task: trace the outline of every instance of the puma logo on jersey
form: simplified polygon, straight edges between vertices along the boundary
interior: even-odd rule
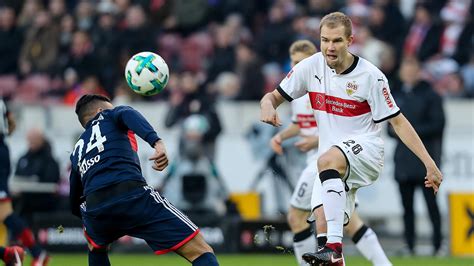
[[[378,78],[377,81],[385,82],[384,81],[384,79],[382,78]]]
[[[340,194],[344,191],[342,191],[328,190],[327,193],[333,192],[334,193],[338,194],[339,196],[343,196]]]
[[[319,81],[320,85],[321,83],[322,77],[320,78],[316,75],[313,76]]]

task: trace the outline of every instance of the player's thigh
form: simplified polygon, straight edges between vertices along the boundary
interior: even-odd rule
[[[142,195],[136,199],[130,207],[131,208],[139,209],[132,212],[136,219],[134,223],[133,229],[125,230],[125,234],[144,239],[157,255],[164,254],[171,251],[175,251],[193,240],[199,233],[198,227],[184,214],[180,211],[165,198],[152,188],[147,186]]]
[[[185,244],[176,250],[174,251],[178,254],[182,256],[191,262],[203,254],[209,252],[213,253],[213,249],[206,243],[201,233],[198,233],[198,234]]]
[[[347,160],[343,152],[340,148],[334,146],[319,156],[317,165],[320,172],[331,169],[337,170],[343,177],[346,173],[346,170],[348,165]]]
[[[383,142],[381,138],[365,135],[358,136],[339,142],[336,146],[346,158],[347,164],[347,172],[343,178],[347,186],[346,191],[348,191],[355,188],[355,189],[372,184],[378,177],[383,167],[384,153]]]

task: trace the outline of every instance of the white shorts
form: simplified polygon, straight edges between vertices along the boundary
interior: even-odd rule
[[[346,190],[346,200],[345,213],[346,215],[344,223],[347,223],[355,207],[356,199],[356,191],[361,187],[367,186],[373,183],[379,176],[383,168],[384,156],[384,147],[383,140],[379,137],[375,137],[372,135],[363,135],[347,139],[335,145],[337,147],[343,151],[348,163],[346,174],[343,179]]]
[[[296,186],[291,197],[290,205],[295,208],[307,211],[311,211],[313,206],[312,195],[315,187],[319,187],[321,191],[321,181],[320,183],[317,167],[317,160],[312,163],[307,165],[305,169],[302,172],[299,178]],[[318,198],[316,204],[320,205],[322,204],[321,197],[316,197]]]

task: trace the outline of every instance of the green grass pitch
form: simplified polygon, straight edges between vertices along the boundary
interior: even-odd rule
[[[295,258],[291,255],[253,255],[248,254],[230,255],[218,254],[218,259],[221,266],[296,266]],[[156,256],[152,254],[112,254],[110,258],[112,266],[191,266],[184,259],[173,254],[168,255]],[[401,258],[391,257],[394,266],[474,266],[474,258],[455,258],[447,257],[439,258],[429,257]],[[87,258],[86,254],[52,254],[52,258],[50,266],[80,266],[87,265]],[[346,264],[349,266],[369,266],[372,265],[360,257],[351,257],[346,257]],[[29,265],[29,259],[27,259],[23,265]]]

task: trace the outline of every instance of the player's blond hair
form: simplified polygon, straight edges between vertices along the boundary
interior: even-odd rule
[[[316,53],[317,52],[317,48],[316,47],[311,41],[307,40],[299,40],[294,42],[293,42],[290,47],[289,50],[290,55],[292,55],[298,52],[304,53],[304,54],[308,55],[312,55]]]
[[[345,31],[346,37],[348,37],[352,35],[352,24],[351,20],[348,16],[341,12],[333,12],[326,15],[321,19],[320,24],[320,32],[322,28],[321,27],[326,26],[332,29],[337,27],[341,25],[344,27]]]

